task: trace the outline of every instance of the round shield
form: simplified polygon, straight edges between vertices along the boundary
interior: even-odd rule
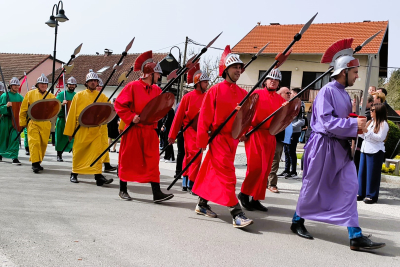
[[[197,132],[198,121],[199,117],[199,113],[195,114],[197,115],[192,119],[190,126],[192,128]]]
[[[144,124],[145,125],[150,125],[157,122],[164,117],[165,117],[168,112],[172,107],[175,101],[174,95],[172,93],[168,92],[169,93],[164,93],[154,98],[150,101],[147,104],[142,111],[140,115],[140,123]]]
[[[281,107],[279,111],[275,114],[271,122],[269,129],[269,131],[271,135],[275,135],[284,130],[294,119],[299,113],[301,108],[301,101],[298,97],[285,106]]]
[[[53,119],[57,116],[61,109],[61,104],[59,100],[54,98],[55,99],[45,99],[39,100],[30,105],[28,109],[28,117],[32,119],[34,121],[49,121]]]
[[[16,125],[15,126],[13,118],[12,120],[12,124],[15,129],[19,132],[24,128],[20,126],[19,117],[20,108],[22,103],[23,102],[12,102],[12,110],[14,117]]]
[[[96,127],[109,123],[116,115],[116,113],[113,105],[109,103],[100,103],[96,102],[96,103],[91,104],[82,110],[82,111],[79,116],[78,121],[81,126],[86,127]]]
[[[252,94],[245,102],[237,113],[233,123],[232,130],[232,136],[234,139],[238,139],[244,134],[248,131],[251,126],[251,125],[256,109],[259,98],[259,94]]]

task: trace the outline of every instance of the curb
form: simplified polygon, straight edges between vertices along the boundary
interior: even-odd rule
[[[381,177],[381,182],[384,182],[394,184],[399,184],[400,186],[400,178],[399,176],[395,176],[387,175],[382,174]]]

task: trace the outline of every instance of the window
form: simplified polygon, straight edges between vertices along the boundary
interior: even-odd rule
[[[282,80],[280,84],[281,87],[286,87],[290,88],[292,72],[290,71],[281,71],[282,75]],[[264,70],[260,70],[258,80],[264,75],[266,71]],[[262,87],[262,85],[259,86]]]
[[[315,91],[320,89],[330,81],[330,77],[331,73],[329,73],[317,82],[309,87],[310,90],[306,90],[302,95],[300,98],[303,101],[308,101],[312,102],[315,98],[318,92],[319,91]],[[312,82],[323,74],[322,72],[303,72],[302,85],[302,89],[312,83]]]

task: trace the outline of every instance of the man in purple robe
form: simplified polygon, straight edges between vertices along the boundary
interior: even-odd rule
[[[351,158],[351,152],[349,139],[357,137],[358,130],[365,128],[367,118],[348,118],[352,107],[350,98],[345,88],[349,86],[353,86],[358,76],[359,61],[352,56],[353,52],[350,45],[347,49],[338,51],[331,59],[331,65],[335,67],[332,76],[333,80],[322,88],[314,101],[311,121],[312,133],[305,148],[303,182],[298,201],[297,208],[292,221],[291,230],[303,238],[314,239],[304,226],[304,219],[311,220],[348,227],[351,250],[382,248],[386,243],[375,243],[362,234],[361,228],[359,227],[356,196],[357,196],[358,183],[355,165]]]

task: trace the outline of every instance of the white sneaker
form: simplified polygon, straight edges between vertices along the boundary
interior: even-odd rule
[[[175,163],[177,161],[173,160],[165,160],[165,163]]]

